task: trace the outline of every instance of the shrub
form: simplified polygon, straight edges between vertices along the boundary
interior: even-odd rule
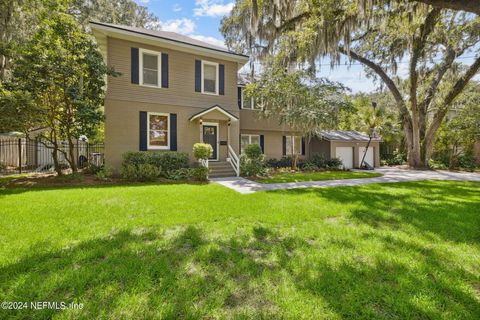
[[[189,161],[188,154],[180,152],[172,152],[168,151],[166,152],[151,152],[147,153],[147,163],[151,164],[157,167],[163,173],[166,178],[168,172],[180,169],[181,168],[187,168]]]
[[[96,174],[104,168],[104,165],[102,165],[98,166],[92,163],[87,163],[87,165],[84,169],[83,172],[89,174]]]
[[[328,160],[325,160],[325,167],[329,169],[339,169],[343,164],[341,160],[342,159],[336,158],[332,158]]]
[[[246,147],[243,154],[240,158],[240,171],[241,175],[246,176],[261,176],[266,174],[267,169],[263,153],[261,147],[257,144],[251,144]]]
[[[181,169],[174,170],[169,173],[169,178],[175,180],[189,180],[192,178],[194,169],[190,168],[179,168]]]
[[[154,181],[160,176],[160,172],[159,168],[153,165],[144,163],[136,165],[128,164],[124,164],[122,167],[122,177],[130,181]]]
[[[305,171],[316,171],[320,168],[317,165],[311,162],[306,162],[303,166],[302,170]]]
[[[458,160],[459,167],[465,169],[469,171],[472,171],[477,167],[474,156],[470,154],[465,154],[461,156],[460,156]]]
[[[382,162],[389,166],[400,165],[401,165],[406,162],[406,155],[397,151],[394,151],[393,155],[387,157],[383,156],[384,160]]]
[[[448,168],[448,166],[442,162],[441,162],[437,160],[431,159],[429,161],[429,166],[430,168],[439,170],[443,170]]]
[[[202,143],[195,143],[193,147],[193,153],[194,157],[198,160],[206,160],[210,158],[211,157],[213,153],[213,149],[211,145],[210,144]]]
[[[280,159],[281,160],[274,159],[270,159],[267,161],[267,165],[273,168],[282,168],[291,167],[292,159],[292,158],[288,156],[285,156]]]
[[[319,168],[326,168],[326,161],[325,157],[323,153],[314,153],[311,158],[311,162],[314,164]]]
[[[208,177],[209,169],[205,167],[201,166],[197,167],[192,169],[192,176],[194,180],[201,181],[207,181],[208,179]]]
[[[123,166],[137,166],[147,164],[154,166],[158,170],[159,174],[167,178],[168,178],[170,173],[176,170],[183,168],[187,168],[189,159],[187,153],[165,151],[165,152],[160,151],[158,152],[128,152],[123,155]],[[132,169],[128,168],[127,171]]]
[[[240,161],[240,171],[242,176],[264,176],[267,172],[267,168],[262,158],[258,159],[250,159],[246,156],[241,156]]]
[[[112,169],[108,167],[104,166],[102,166],[102,168],[95,173],[96,178],[100,180],[104,180],[106,181],[110,179],[112,177],[113,173]]]
[[[248,159],[255,160],[261,159],[263,157],[263,153],[261,148],[260,145],[256,144],[251,144],[246,146],[244,152]]]

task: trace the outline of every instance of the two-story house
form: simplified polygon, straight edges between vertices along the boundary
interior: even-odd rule
[[[261,146],[267,158],[279,158],[290,153],[292,138],[295,152],[308,157],[309,151],[300,135],[280,125],[274,120],[259,119],[254,102],[243,97],[243,84],[238,77],[238,71],[250,58],[174,32],[155,31],[111,24],[92,22],[90,25],[107,65],[113,67],[121,76],[108,78],[105,105],[105,160],[107,165],[115,169],[120,169],[123,154],[128,151],[168,150],[186,152],[191,155],[193,145],[198,142],[210,143],[214,151],[210,163],[212,169],[219,175],[233,175],[234,161],[246,145],[256,143]]]

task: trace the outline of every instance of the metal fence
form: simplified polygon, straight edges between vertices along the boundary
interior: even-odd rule
[[[53,153],[52,145],[48,142],[37,139],[19,138],[0,138],[0,174],[6,174],[30,172],[45,172],[54,170]],[[76,163],[79,168],[87,166],[89,162],[98,165],[102,165],[104,161],[104,143],[93,144],[81,141],[77,141],[74,145],[74,154]],[[57,152],[58,156],[59,162],[63,168],[67,169],[70,167],[62,152]],[[69,147],[67,142],[60,142],[59,149],[69,154]]]

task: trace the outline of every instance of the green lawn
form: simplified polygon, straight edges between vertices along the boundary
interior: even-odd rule
[[[256,179],[257,182],[266,184],[277,183],[297,182],[308,181],[335,180],[346,179],[367,178],[378,177],[383,175],[379,173],[364,172],[342,171],[325,171],[323,172],[299,172],[293,173],[289,172],[275,173],[272,177],[260,178]]]
[[[142,319],[155,318],[178,319],[215,319],[219,318],[272,319],[478,319],[480,309],[480,183],[431,181],[317,189],[299,189],[241,195],[218,185],[142,185],[49,189],[0,189],[0,301],[51,301],[84,303],[83,310],[0,310],[0,319],[77,319]]]

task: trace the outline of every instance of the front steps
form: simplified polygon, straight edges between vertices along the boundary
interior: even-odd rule
[[[225,161],[209,161],[208,165],[210,170],[209,173],[209,178],[228,177],[234,177],[237,175],[236,174],[230,163]]]

